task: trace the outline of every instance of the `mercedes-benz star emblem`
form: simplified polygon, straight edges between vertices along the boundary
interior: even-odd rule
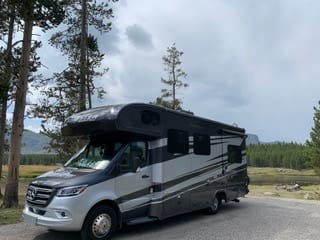
[[[27,194],[27,198],[30,200],[34,200],[36,197],[36,193],[37,193],[35,188],[32,188],[28,190]]]

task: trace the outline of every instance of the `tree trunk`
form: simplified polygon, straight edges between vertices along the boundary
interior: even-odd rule
[[[2,167],[4,159],[5,146],[5,142],[6,124],[6,119],[7,105],[7,101],[4,97],[1,102],[1,107],[0,130],[0,180],[2,176]],[[1,187],[0,189],[0,197],[1,195]]]
[[[3,86],[3,99],[1,99],[0,128],[0,180],[2,176],[2,168],[4,159],[5,145],[6,124],[7,110],[8,88],[9,90],[10,81],[12,73],[12,54],[13,34],[14,30],[15,12],[15,8],[14,4],[10,1],[10,15],[8,33],[7,46],[6,53],[5,70]],[[1,191],[1,187],[0,190],[0,196],[2,196]]]
[[[88,81],[87,82],[86,87],[87,85],[87,90],[88,104],[88,109],[91,109],[92,107],[91,91],[90,86],[89,77],[87,76]]]
[[[8,173],[7,180],[4,197],[3,205],[5,208],[16,207],[18,206],[18,188],[19,168],[21,147],[21,143],[24,126],[24,115],[26,103],[26,97],[28,86],[29,67],[30,61],[30,56],[31,44],[33,25],[33,16],[27,16],[27,19],[24,20],[24,24],[23,43],[22,49],[21,64],[15,99],[15,104],[14,108],[12,130],[11,135],[9,156],[8,163]],[[31,13],[34,11],[30,11]]]
[[[87,54],[87,0],[82,0],[81,24],[81,29],[80,50],[80,81],[79,102],[79,111],[82,111],[86,109],[86,85],[87,59],[86,52]]]
[[[94,72],[94,70],[90,69],[89,71],[89,67],[90,65],[89,61],[88,46],[87,48],[87,63],[86,80],[87,93],[88,101],[88,109],[91,109],[92,107],[92,101],[91,94],[92,92],[90,88],[90,82],[91,82],[90,78],[89,74],[90,76],[90,71]]]
[[[172,84],[173,90],[173,108],[175,111],[177,107],[176,104],[176,83],[175,68],[175,62],[173,62],[172,67],[172,71],[173,85]]]
[[[7,100],[4,99],[2,100],[1,107],[2,105],[1,109],[0,128],[0,181],[2,177],[2,168],[4,159],[5,145],[5,139],[6,121],[7,101]],[[0,198],[2,197],[1,186],[0,188]]]

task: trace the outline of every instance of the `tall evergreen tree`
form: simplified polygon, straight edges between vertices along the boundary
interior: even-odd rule
[[[0,14],[3,18],[0,17],[0,37],[5,44],[0,47],[1,58],[0,77],[0,149],[0,179],[2,174],[2,165],[4,158],[4,152],[8,147],[5,141],[5,135],[8,134],[7,111],[7,106],[13,99],[17,88],[16,84],[19,78],[19,74],[20,62],[22,51],[21,45],[22,41],[20,40],[14,42],[14,35],[18,29],[23,27],[17,8],[18,1],[14,0],[7,0],[5,1],[1,1],[0,5],[1,7]],[[36,53],[36,49],[40,47],[41,43],[35,40],[31,49],[31,55],[30,72],[35,73],[40,66],[39,58]],[[32,81],[33,77],[29,77],[29,81]],[[1,189],[0,194],[1,196]]]
[[[28,82],[30,70],[30,61],[32,45],[32,36],[33,26],[36,25],[45,30],[50,28],[60,23],[63,18],[63,11],[58,1],[50,0],[31,0],[27,1],[21,0],[17,0],[17,11],[23,22],[23,40],[18,81],[16,85],[15,97],[14,101],[15,103],[14,108],[12,128],[10,142],[10,147],[8,163],[8,172],[3,203],[3,206],[8,208],[18,206],[18,187],[19,167],[21,147],[21,143],[24,125],[24,116],[26,104],[26,96],[28,88]]]
[[[310,141],[307,141],[308,151],[307,153],[310,160],[310,164],[314,169],[317,174],[320,175],[320,100],[318,103],[318,107],[314,107],[314,115],[313,119],[314,125],[311,130],[310,135]]]
[[[2,176],[2,167],[4,159],[5,143],[6,126],[7,110],[7,103],[9,95],[8,94],[12,77],[12,56],[13,38],[15,22],[16,17],[15,14],[15,2],[12,0],[7,1],[1,1],[0,6],[0,39],[6,39],[6,48],[1,49],[1,59],[0,80],[0,180]],[[0,190],[0,196],[2,196],[1,189]]]
[[[89,66],[92,56],[87,55],[94,52],[99,52],[101,60],[100,63],[95,65],[94,69],[100,66],[101,62],[103,59],[104,55],[100,53],[97,39],[89,32],[95,30],[101,33],[108,33],[111,29],[111,23],[110,19],[113,18],[113,9],[109,6],[110,1],[100,2],[99,3],[95,0],[74,0],[67,3],[66,6],[67,17],[64,21],[65,29],[56,33],[51,37],[50,42],[53,46],[57,47],[60,51],[69,58],[69,61],[76,64],[79,71],[75,77],[78,79],[78,111],[81,111],[90,108],[91,95],[94,93],[88,88],[89,84],[95,90],[91,75],[95,74]],[[116,0],[111,1],[116,3]]]
[[[181,66],[182,62],[181,58],[184,53],[176,48],[175,42],[172,46],[167,48],[167,52],[162,58],[164,66],[164,70],[167,74],[167,79],[161,77],[161,82],[169,87],[161,90],[161,96],[156,99],[156,105],[160,105],[177,110],[182,110],[182,100],[177,97],[177,91],[182,87],[188,87],[188,84],[182,82],[181,78],[186,78],[187,74],[182,70]]]
[[[43,119],[42,122],[42,131],[51,138],[50,148],[59,154],[63,159],[69,157],[79,146],[75,144],[75,140],[70,138],[66,138],[61,135],[60,128],[66,118],[76,112],[92,107],[92,96],[94,95],[100,98],[105,94],[105,90],[95,85],[94,80],[98,77],[106,73],[108,69],[100,69],[104,55],[100,52],[97,38],[89,32],[93,30],[97,30],[101,33],[105,33],[111,30],[111,24],[110,20],[113,16],[113,12],[109,5],[110,1],[97,3],[97,1],[89,0],[80,1],[76,0],[68,2],[65,8],[68,17],[64,18],[64,25],[65,29],[54,34],[50,39],[50,43],[61,51],[64,55],[68,57],[69,63],[67,68],[60,73],[56,73],[47,83],[50,87],[43,86],[42,91],[43,99],[32,110],[32,115]]]

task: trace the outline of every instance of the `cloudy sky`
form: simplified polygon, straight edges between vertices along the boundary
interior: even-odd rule
[[[102,79],[97,80],[97,85],[104,86],[108,93],[103,101],[96,101],[96,106],[120,103],[153,101],[160,93],[160,89],[164,87],[159,78],[167,76],[163,70],[162,57],[165,53],[167,47],[175,43],[178,49],[184,52],[182,68],[188,75],[185,81],[189,84],[188,88],[178,92],[183,101],[183,107],[192,111],[197,115],[246,128],[247,132],[257,134],[262,141],[292,141],[303,142],[309,138],[309,133],[312,126],[313,108],[320,99],[320,32],[319,28],[320,16],[320,2],[316,0],[270,0],[266,1],[244,0],[201,0],[197,1],[185,0],[121,0],[115,6],[112,32],[99,37],[102,51],[106,54],[103,66],[111,68]],[[46,46],[40,53],[43,63],[49,68],[44,70],[47,74],[64,69],[65,62],[56,49]],[[26,120],[26,128],[39,129],[39,121]],[[35,94],[28,99],[34,102],[38,99]],[[40,36],[44,42],[46,35]]]

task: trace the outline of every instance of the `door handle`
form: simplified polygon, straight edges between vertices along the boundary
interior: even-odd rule
[[[142,175],[142,178],[149,178],[149,176],[147,175]]]

